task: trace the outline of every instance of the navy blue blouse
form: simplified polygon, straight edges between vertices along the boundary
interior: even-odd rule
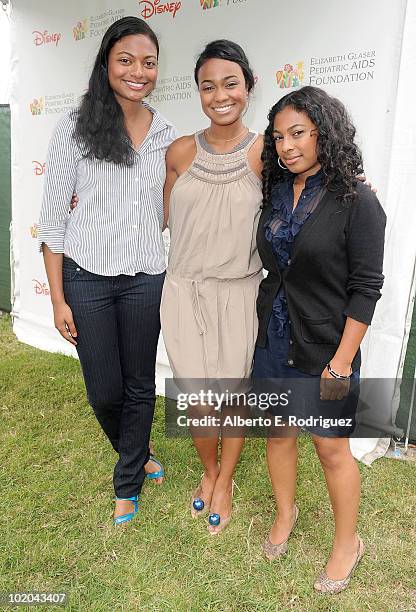
[[[292,245],[303,224],[315,209],[325,192],[323,171],[319,170],[316,174],[307,178],[305,187],[299,198],[296,208],[293,211],[294,198],[293,185],[296,175],[290,173],[285,181],[277,184],[272,188],[271,198],[272,202],[272,211],[269,219],[265,224],[265,237],[271,243],[273,252],[276,258],[278,266],[281,271],[290,264],[290,260]],[[283,337],[288,317],[288,313],[283,284],[282,284],[274,300],[272,314],[275,320],[274,327],[278,336]]]

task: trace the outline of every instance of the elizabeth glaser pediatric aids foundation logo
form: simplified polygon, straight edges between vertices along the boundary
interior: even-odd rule
[[[276,73],[276,80],[278,87],[283,88],[292,88],[300,86],[303,82],[304,76],[304,62],[299,62],[294,66],[288,63],[284,65],[283,69],[278,70]]]
[[[88,38],[100,38],[105,32],[111,24],[125,16],[126,10],[125,8],[110,8],[99,14],[91,15],[78,20],[72,29],[72,34],[75,41],[79,41]]]
[[[140,0],[139,5],[140,15],[145,19],[149,19],[155,15],[162,14],[170,14],[174,18],[179,10],[181,9],[182,5],[181,1],[167,2],[161,2],[161,0]]]
[[[56,114],[63,114],[73,109],[76,103],[74,92],[64,92],[59,94],[47,95],[33,99],[29,106],[32,115],[38,115],[45,114],[43,115]],[[40,175],[40,168],[36,173],[36,168],[34,173]]]
[[[344,85],[374,80],[377,66],[376,55],[376,49],[356,49],[325,56],[316,55],[293,65],[288,63],[276,72],[276,80],[278,88],[295,88],[304,84],[319,87]]]

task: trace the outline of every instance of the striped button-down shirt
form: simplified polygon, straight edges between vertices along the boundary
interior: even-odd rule
[[[163,187],[166,174],[165,161],[166,149],[176,137],[176,129],[156,111],[147,105],[153,114],[151,126],[147,135],[134,156],[134,164],[130,166],[86,158],[79,143],[72,137],[76,121],[76,112],[72,111],[60,120],[50,142],[47,159],[43,200],[38,228],[39,248],[45,243],[53,253],[63,253],[88,271],[105,276],[133,275],[139,272],[158,274],[164,271],[166,266],[165,250],[161,231],[163,222]],[[69,213],[69,203],[75,190],[79,200],[75,209]]]

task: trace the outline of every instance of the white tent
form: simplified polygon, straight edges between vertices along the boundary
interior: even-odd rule
[[[53,328],[48,286],[42,260],[36,249],[36,224],[40,208],[45,158],[49,138],[57,120],[75,104],[85,89],[88,76],[101,36],[111,22],[125,15],[143,16],[161,37],[161,64],[159,85],[150,101],[185,134],[205,125],[192,75],[195,56],[205,43],[216,38],[228,38],[239,42],[246,50],[258,77],[255,95],[246,118],[247,124],[260,131],[264,129],[267,110],[280,97],[296,86],[309,84],[321,86],[344,101],[350,110],[357,127],[364,154],[366,174],[378,188],[378,195],[388,215],[385,266],[386,282],[374,321],[365,341],[363,377],[399,378],[402,370],[411,314],[416,243],[414,236],[416,213],[413,198],[416,188],[416,140],[414,114],[415,85],[412,76],[416,62],[416,3],[411,0],[376,0],[358,1],[296,0],[290,3],[274,0],[188,0],[170,2],[159,0],[75,0],[71,2],[42,0],[12,0],[12,135],[14,330],[20,340],[46,350],[74,354]],[[385,451],[385,442],[355,441],[355,455],[368,461]],[[170,375],[165,352],[161,342],[158,358],[158,390],[163,393],[163,378]]]

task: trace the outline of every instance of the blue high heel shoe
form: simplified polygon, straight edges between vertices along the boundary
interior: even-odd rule
[[[216,531],[213,531],[209,529],[208,530],[211,535],[217,535],[227,527],[231,519],[231,514],[229,517],[223,518],[221,519],[220,515],[217,513],[211,513],[209,516],[208,521],[210,526],[220,528]]]
[[[191,514],[192,518],[196,518],[200,516],[202,516],[207,512],[209,508],[206,507],[204,502],[202,498],[198,497],[192,497],[191,502]]]
[[[221,518],[220,514],[216,513],[210,513],[208,519],[209,526],[214,527],[218,527],[217,531],[212,531],[208,526],[208,530],[211,535],[217,535],[223,531],[229,524],[231,519],[231,515],[225,518]],[[231,498],[233,498],[234,488],[235,483],[232,480],[232,485]]]
[[[196,518],[204,515],[210,509],[205,504],[204,500],[200,496],[202,487],[201,482],[195,491],[192,496],[191,501],[191,514],[192,518]]]
[[[120,498],[116,496],[114,500],[119,500],[132,501],[134,505],[134,509],[133,512],[118,516],[113,518],[113,525],[117,525],[129,522],[134,518],[138,511],[138,496],[135,496],[127,498]]]
[[[155,457],[151,452],[149,455],[149,460],[153,461],[152,462],[157,464],[159,468],[159,471],[146,474],[146,478],[151,479],[156,479],[164,477],[165,474],[163,466]]]

